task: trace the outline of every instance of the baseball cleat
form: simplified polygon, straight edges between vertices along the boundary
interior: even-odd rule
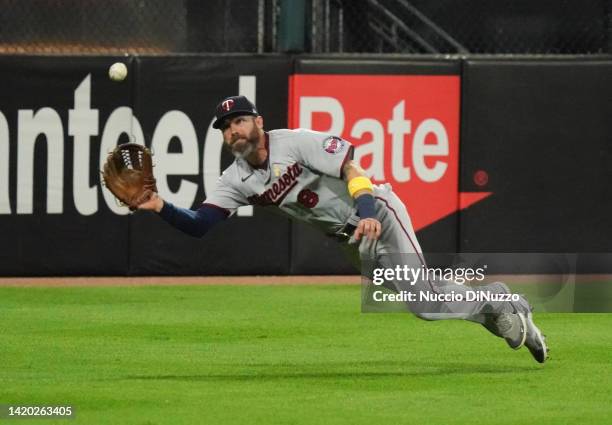
[[[534,323],[532,313],[533,308],[525,298],[521,295],[518,303],[512,303],[515,309],[516,310],[521,312],[525,315],[527,332],[526,335],[525,346],[528,348],[534,359],[540,363],[544,363],[548,357],[548,349],[545,337]]]
[[[549,351],[546,342],[545,336],[541,332],[539,328],[534,324],[533,320],[532,313],[528,312],[526,317],[527,331],[527,336],[525,341],[525,345],[529,350],[536,361],[543,363],[547,360]]]
[[[522,313],[500,313],[494,320],[494,325],[499,333],[500,336],[504,338],[508,345],[512,348],[516,350],[522,347],[525,343],[527,336],[527,325],[525,315]]]
[[[522,305],[517,306],[512,304],[515,313],[502,313],[497,315],[489,314],[485,315],[484,327],[496,336],[504,338],[510,347],[516,350],[522,347],[526,340],[527,328],[525,315],[522,312]],[[500,293],[512,293],[507,285],[502,282],[495,282],[490,284],[490,288],[498,287]]]
[[[533,321],[532,311],[532,307],[524,297],[520,296],[518,301],[510,303],[514,309],[514,313],[504,313],[497,315],[486,315],[483,326],[492,333],[505,339],[509,346],[515,350],[520,348],[524,345],[528,348],[534,359],[540,363],[544,363],[548,358],[549,350],[547,346],[545,337]],[[502,282],[495,282],[489,286],[499,288],[501,293],[512,293],[507,285]]]

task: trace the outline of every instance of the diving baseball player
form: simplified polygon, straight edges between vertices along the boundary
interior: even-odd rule
[[[212,126],[222,131],[225,144],[234,155],[236,160],[222,173],[216,188],[196,211],[177,207],[155,195],[138,208],[156,211],[162,218],[173,226],[193,236],[201,237],[214,225],[231,216],[239,206],[254,205],[272,207],[293,218],[313,224],[326,234],[344,237],[350,250],[363,261],[372,261],[385,268],[395,268],[399,259],[413,267],[426,266],[406,208],[388,185],[375,186],[352,159],[353,148],[349,142],[337,136],[303,129],[290,130],[284,129],[264,131],[264,123],[255,106],[245,96],[232,96],[221,101],[216,108],[216,120]],[[531,307],[521,296],[518,301],[442,301],[422,303],[409,303],[409,307],[418,317],[428,320],[459,318],[479,323],[496,335],[504,338],[511,348],[517,349],[525,345],[538,362],[543,363],[547,358],[547,346],[543,336],[532,320]],[[425,292],[436,294],[462,294],[474,288],[448,281],[438,282],[427,279],[421,279],[411,284],[397,280],[392,283],[396,291]],[[496,294],[509,294],[509,289],[502,283],[494,283],[480,288]],[[407,255],[398,257],[399,252]]]

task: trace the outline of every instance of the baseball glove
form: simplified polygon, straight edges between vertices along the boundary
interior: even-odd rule
[[[152,156],[151,151],[142,145],[134,143],[127,143],[118,146],[109,154],[102,170],[102,175],[105,186],[109,189],[122,205],[126,206],[133,211],[141,204],[149,200],[153,192],[157,192],[156,182],[153,173]]]

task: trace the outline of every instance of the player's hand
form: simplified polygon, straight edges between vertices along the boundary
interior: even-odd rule
[[[137,209],[145,210],[149,210],[157,212],[160,212],[163,207],[164,203],[163,201],[156,192],[152,192],[148,200],[138,205]]]
[[[377,220],[373,218],[367,218],[359,221],[356,229],[354,235],[356,240],[360,240],[363,235],[368,239],[372,240],[376,240],[380,237],[381,233],[381,223]]]

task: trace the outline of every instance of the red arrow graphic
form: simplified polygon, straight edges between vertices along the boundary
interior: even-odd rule
[[[478,202],[479,202],[492,195],[494,192],[459,192],[456,197],[445,195],[436,198],[431,193],[425,203],[423,197],[406,197],[404,198],[415,229],[417,231],[426,227],[458,211],[463,210]]]

